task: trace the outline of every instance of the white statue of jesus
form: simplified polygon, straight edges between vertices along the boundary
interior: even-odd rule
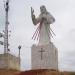
[[[39,37],[39,43],[37,44],[42,45],[51,43],[50,42],[50,36],[51,38],[50,33],[50,23],[51,25],[54,21],[55,23],[55,20],[53,16],[47,11],[45,6],[43,4],[40,8],[40,12],[41,12],[39,16],[36,18],[34,14],[34,10],[32,8],[31,11],[31,15],[33,24],[35,25],[39,24],[38,29],[39,30],[35,32],[37,33],[34,34],[37,34],[38,33]],[[39,31],[39,34],[38,32]],[[38,35],[36,35],[36,36],[37,36]]]

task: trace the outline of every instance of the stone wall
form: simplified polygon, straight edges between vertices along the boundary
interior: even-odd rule
[[[20,67],[19,58],[15,56],[11,55],[10,54],[8,60],[9,58],[9,69],[15,69],[13,70],[17,69],[15,70],[20,70]]]
[[[64,71],[66,72],[61,72],[61,75],[75,75],[75,72],[73,72],[67,71],[69,72]]]
[[[16,70],[20,70],[19,57],[17,57],[8,53],[4,54],[0,54],[0,69],[8,69],[6,68]]]
[[[0,75],[15,75],[19,73],[20,72],[16,70],[12,70],[0,69]]]
[[[17,74],[15,75],[75,75],[75,72],[62,72],[54,70],[44,69],[36,69],[38,70],[34,70],[24,71]]]
[[[16,75],[61,75],[59,71],[52,70],[42,69],[38,69],[36,70],[31,70],[22,72]]]

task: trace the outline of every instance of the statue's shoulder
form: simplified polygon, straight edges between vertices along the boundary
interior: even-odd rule
[[[50,14],[50,12],[45,12],[48,14]]]
[[[45,13],[48,15],[51,15],[51,13],[49,12]]]
[[[47,12],[47,14],[49,17],[53,17],[51,13],[49,12]]]

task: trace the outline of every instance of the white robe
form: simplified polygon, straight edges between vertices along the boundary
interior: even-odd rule
[[[43,13],[45,14],[40,14],[38,18],[35,18],[34,22],[32,22],[36,24],[34,25],[36,25],[41,22],[42,18],[46,18],[45,19],[42,24],[42,26],[40,32],[39,41],[38,45],[42,45],[50,43],[50,37],[51,37],[50,33],[49,29],[50,31],[50,24],[52,24],[55,20],[53,16],[49,13]]]

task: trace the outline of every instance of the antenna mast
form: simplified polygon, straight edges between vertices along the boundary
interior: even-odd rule
[[[8,24],[9,26],[8,18],[9,6],[9,0],[7,0],[5,4],[5,25],[4,38],[4,53],[8,53]]]

